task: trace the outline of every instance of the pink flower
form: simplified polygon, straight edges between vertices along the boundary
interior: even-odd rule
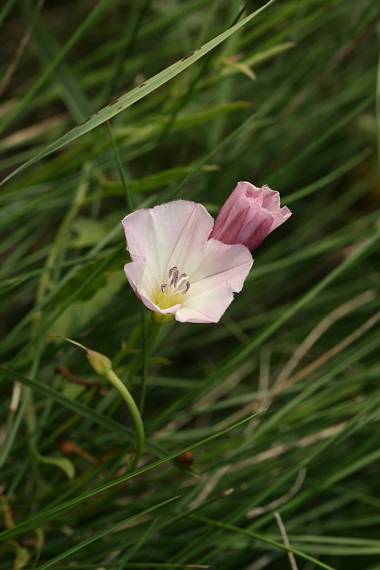
[[[209,239],[215,221],[202,205],[190,201],[178,200],[148,209],[141,209],[126,216],[122,222],[132,262],[125,265],[125,273],[135,293],[148,308],[163,318],[173,316],[180,322],[207,323],[217,323],[232,301],[235,293],[240,291],[253,263],[252,255],[244,245],[228,245],[214,239]]]
[[[287,220],[292,214],[288,208],[280,206],[280,194],[266,186],[258,188],[247,182],[239,182],[234,190],[224,204],[218,215],[210,237],[227,244],[242,244],[252,251],[257,248],[268,235]]]

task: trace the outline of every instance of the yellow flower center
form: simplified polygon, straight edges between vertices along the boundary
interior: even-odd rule
[[[152,296],[152,301],[161,309],[166,309],[183,302],[184,297],[190,288],[190,283],[188,279],[188,275],[185,273],[181,273],[177,266],[174,266],[169,269],[166,282],[162,283],[159,289],[156,290]]]

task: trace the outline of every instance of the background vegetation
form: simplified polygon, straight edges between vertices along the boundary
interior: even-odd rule
[[[380,570],[379,327],[379,171],[380,81],[377,71],[380,5],[372,0],[279,0],[245,21],[264,1],[210,0],[3,0],[1,4],[0,133],[1,215],[0,219],[1,371],[0,382],[1,568],[57,569],[206,568],[237,570],[331,568],[349,570]],[[239,179],[280,189],[284,201],[295,215],[258,250],[251,277],[219,325],[211,326],[170,324],[154,340],[150,322],[125,280],[121,267],[128,260],[120,221],[129,209],[182,197],[203,202],[214,214]],[[118,394],[93,373],[82,351],[59,338],[66,335],[112,358],[115,368],[139,402],[143,378],[148,378],[144,418],[148,441],[139,470],[128,468],[135,438],[130,416]],[[175,457],[192,449],[193,465],[188,455]]]

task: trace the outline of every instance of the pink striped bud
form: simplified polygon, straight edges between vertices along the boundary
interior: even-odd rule
[[[216,219],[214,227],[210,237],[226,244],[242,244],[252,251],[256,249],[269,234],[287,220],[292,214],[288,207],[280,207],[280,194],[266,186],[259,188],[245,181],[239,183],[223,205]]]

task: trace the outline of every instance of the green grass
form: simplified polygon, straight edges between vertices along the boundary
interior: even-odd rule
[[[122,570],[129,568],[212,568],[220,570],[298,569],[373,570],[380,569],[379,428],[380,386],[379,218],[380,76],[378,49],[380,6],[370,0],[278,0],[265,5],[264,1],[168,0],[37,2],[7,0],[0,9],[2,49],[0,64],[0,294],[1,298],[0,435],[0,569]],[[250,278],[218,325],[171,324],[156,329],[127,284],[121,268],[128,259],[120,221],[130,210],[179,198],[201,201],[215,214],[239,179],[273,186],[293,212],[293,217],[258,249]],[[136,437],[131,416],[117,392],[92,370],[82,351],[63,340],[66,336],[107,355],[143,410],[146,439],[143,457],[136,469],[130,469]],[[175,457],[191,449],[195,463],[183,466]]]

